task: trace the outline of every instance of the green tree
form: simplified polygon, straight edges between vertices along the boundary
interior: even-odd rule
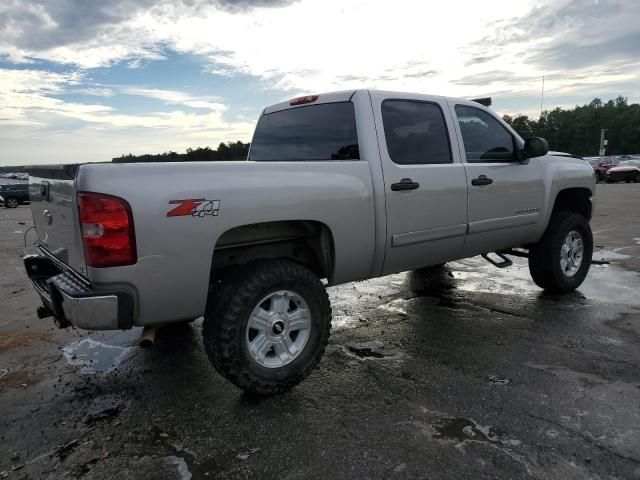
[[[640,153],[640,104],[629,104],[627,97],[619,96],[615,99],[604,102],[599,98],[595,98],[588,104],[568,109],[556,108],[552,110],[544,111],[538,120],[534,120],[522,115],[502,117],[524,138],[531,136],[539,136],[547,139],[552,150],[564,151],[585,156],[598,155],[601,129],[608,129],[608,140],[607,153],[615,155]]]

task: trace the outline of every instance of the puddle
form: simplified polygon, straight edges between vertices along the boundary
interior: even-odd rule
[[[87,417],[84,422],[88,425],[93,425],[100,422],[113,420],[115,418],[125,409],[126,405],[120,398],[112,395],[105,395],[94,399],[87,409]]]
[[[490,375],[487,377],[487,381],[491,384],[496,385],[508,385],[513,382],[512,381],[511,379],[505,377],[501,377],[496,375]]]
[[[359,322],[355,317],[346,315],[334,315],[331,320],[332,328],[352,328],[356,326]]]
[[[455,279],[454,288],[459,291],[495,293],[502,295],[517,295],[534,299],[544,295],[543,290],[536,286],[531,279],[526,259],[513,258],[514,265],[501,271],[487,264],[477,256],[473,258],[448,264]],[[640,283],[640,275],[636,272],[627,270],[611,265],[592,265],[586,279],[575,293],[580,295],[579,300],[593,300],[603,303],[623,304],[634,306],[640,305],[640,297],[637,293]],[[564,300],[569,296],[548,296],[549,299],[556,298]],[[628,256],[611,252],[621,258]]]
[[[176,466],[176,470],[179,476],[180,480],[192,480],[192,474],[190,471],[186,461],[182,458],[174,456],[169,456],[164,458],[170,466],[171,465]]]
[[[63,354],[66,361],[73,366],[80,366],[80,374],[105,374],[109,373],[118,367],[121,363],[135,352],[139,350],[138,347],[124,347],[105,344],[94,340],[90,338],[86,338],[77,342],[73,342],[63,348]]]
[[[469,441],[487,443],[497,445],[517,446],[521,444],[520,440],[502,438],[500,434],[494,427],[488,426],[482,426],[472,420],[461,418],[443,418],[436,421],[433,425],[436,432],[433,438],[445,440],[453,440],[459,445]]]
[[[557,377],[563,382],[575,382],[588,385],[589,386],[608,384],[610,381],[594,374],[583,372],[575,371],[565,366],[537,364],[532,362],[526,362],[524,365],[533,369],[545,371],[551,373]]]
[[[397,299],[385,304],[383,304],[377,307],[378,309],[392,313],[395,313],[403,315],[408,315],[407,311],[399,305],[403,305],[407,303],[407,300],[403,299]]]
[[[600,261],[611,261],[622,260],[627,259],[632,257],[630,255],[622,254],[614,251],[604,250],[598,250],[593,252],[593,260]]]
[[[386,349],[385,345],[379,341],[370,341],[372,342],[367,342],[355,344],[346,344],[345,349],[346,353],[362,358],[388,358],[400,356],[400,352]]]

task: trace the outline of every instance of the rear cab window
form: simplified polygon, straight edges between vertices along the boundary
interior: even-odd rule
[[[452,163],[452,157],[448,132],[442,110],[437,104],[423,101],[390,99],[383,101],[381,108],[387,149],[389,156],[394,163],[402,165],[431,164],[441,164]]]
[[[356,160],[360,159],[354,107],[351,101],[311,105],[286,109],[262,115],[258,121],[250,149],[249,160],[254,161],[309,161]]]

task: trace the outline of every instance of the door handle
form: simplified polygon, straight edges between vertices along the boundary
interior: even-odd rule
[[[477,178],[472,180],[471,183],[474,186],[482,186],[489,185],[493,183],[493,180],[485,175],[481,175]]]
[[[413,190],[419,188],[419,183],[413,181],[409,178],[403,178],[400,182],[391,184],[391,191],[398,191]]]

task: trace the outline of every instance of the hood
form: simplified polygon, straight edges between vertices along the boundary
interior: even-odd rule
[[[624,166],[617,166],[609,169],[608,172],[629,172],[636,171],[640,172],[640,167]]]

